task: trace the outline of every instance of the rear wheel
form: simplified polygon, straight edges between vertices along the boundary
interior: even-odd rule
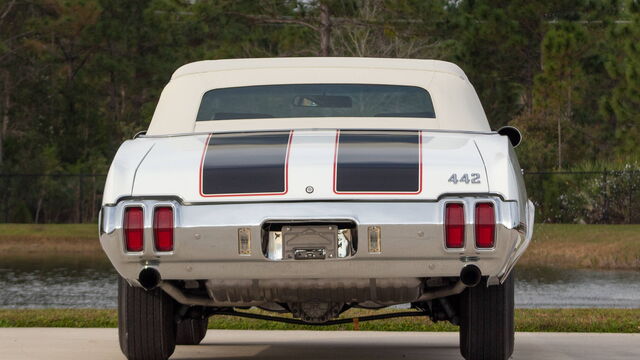
[[[118,289],[118,315],[119,341],[122,352],[129,360],[167,360],[174,351],[176,343],[176,324],[174,320],[174,300],[160,289],[156,289],[148,291],[138,287],[132,287],[124,279],[120,277]]]
[[[177,325],[177,330],[176,345],[198,345],[202,341],[206,334],[208,325],[208,318],[203,319],[185,319]]]
[[[460,350],[464,358],[468,360],[482,360],[493,359],[504,360],[509,359],[513,352],[514,344],[514,284],[513,275],[510,275],[502,285],[487,286],[485,277],[477,286],[466,289],[460,296]]]

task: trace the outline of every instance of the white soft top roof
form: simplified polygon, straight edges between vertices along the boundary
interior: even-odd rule
[[[417,129],[479,131],[490,131],[489,125],[477,95],[464,73],[456,64],[435,60],[363,58],[314,57],[310,58],[266,58],[199,61],[185,65],[176,70],[162,93],[147,133],[149,136],[223,131],[274,130],[310,128],[334,128]],[[333,84],[340,83],[402,85],[422,87],[430,93],[437,118],[385,118],[381,117],[319,118],[284,118],[195,121],[202,98],[207,91],[218,88],[283,84]]]
[[[453,63],[437,60],[412,59],[349,57],[284,57],[282,58],[263,58],[241,59],[209,60],[194,62],[182,66],[173,73],[172,80],[183,76],[211,72],[237,70],[262,69],[289,68],[342,68],[375,69],[412,70],[447,73],[467,79],[462,69]]]

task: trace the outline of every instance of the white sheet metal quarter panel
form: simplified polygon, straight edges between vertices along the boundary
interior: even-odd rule
[[[436,199],[443,194],[472,193],[484,193],[489,190],[487,176],[482,159],[474,143],[474,136],[450,133],[431,133],[423,130],[423,189],[424,197],[430,199]],[[454,173],[459,180],[466,174],[470,177],[475,173],[480,174],[480,183],[462,182],[455,184],[448,181]]]
[[[336,194],[333,190],[333,183],[336,137],[336,130],[294,130],[291,142],[291,147],[288,162],[288,192],[282,195],[204,197],[200,192],[200,169],[202,157],[208,135],[197,135],[161,138],[155,138],[155,145],[139,167],[133,189],[133,195],[149,197],[160,196],[176,196],[187,203],[208,202],[230,202],[300,200],[352,200],[356,199],[373,200],[435,200],[443,194],[484,193],[488,191],[487,178],[482,160],[474,143],[474,138],[478,135],[455,133],[441,133],[422,131],[422,183],[421,192],[417,194],[360,194],[356,193]],[[459,178],[466,174],[480,173],[480,184],[460,182],[456,184],[448,181],[454,172]],[[313,187],[313,191],[306,191],[309,186]]]
[[[489,192],[502,195],[505,200],[518,200],[523,210],[527,202],[526,193],[522,179],[522,175],[515,172],[521,169],[515,169],[511,161],[508,139],[506,136],[478,136],[475,140],[478,149],[482,155],[486,168],[489,179]],[[517,158],[515,161],[517,165]]]
[[[156,139],[156,145],[141,164],[134,182],[133,192],[134,196],[175,196],[187,202],[194,201],[207,200],[200,196],[199,170],[203,152],[208,135],[195,135],[191,136],[185,136]]]
[[[102,204],[115,204],[120,198],[132,195],[134,177],[139,165],[155,143],[154,139],[141,139],[125,141],[118,150],[111,164],[105,184],[103,196]]]

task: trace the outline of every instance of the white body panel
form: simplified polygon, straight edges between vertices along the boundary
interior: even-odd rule
[[[138,167],[142,161],[154,144],[153,142],[145,141],[130,140],[123,143],[116,154],[110,167],[108,175],[105,184],[105,188],[103,198],[103,204],[109,202],[108,199],[115,200],[122,197],[131,196],[135,177]]]
[[[187,203],[214,202],[288,201],[351,200],[355,199],[378,200],[435,200],[444,194],[469,194],[490,193],[502,196],[506,200],[517,200],[521,199],[518,176],[511,165],[508,138],[495,134],[491,135],[422,131],[422,191],[417,194],[402,195],[388,194],[383,195],[369,194],[337,194],[333,192],[334,160],[336,140],[336,130],[294,130],[288,164],[288,192],[283,195],[228,197],[206,197],[201,195],[199,189],[199,174],[203,152],[208,135],[196,135],[156,138],[142,138],[127,142],[119,152],[112,169],[121,175],[110,175],[105,188],[103,204],[114,204],[121,198],[132,196],[136,197],[173,196]],[[452,174],[458,175],[480,173],[479,184],[448,181]],[[121,168],[125,158],[128,168],[137,170],[126,173]],[[306,193],[306,186],[314,187],[313,193]],[[134,171],[136,175],[132,184]],[[119,179],[117,183],[111,179]]]

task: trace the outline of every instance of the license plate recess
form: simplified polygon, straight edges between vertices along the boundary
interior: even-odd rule
[[[334,225],[292,225],[282,227],[282,237],[283,255],[284,259],[307,260],[316,260],[338,258],[338,227]]]

